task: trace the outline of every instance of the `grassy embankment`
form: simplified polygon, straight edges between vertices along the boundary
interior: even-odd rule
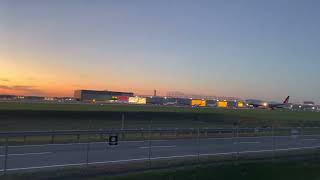
[[[272,121],[277,127],[292,126],[320,126],[320,113],[310,112],[271,111],[269,110],[225,109],[203,108],[175,107],[153,106],[119,105],[106,105],[102,106],[98,105],[70,104],[52,104],[0,103],[0,131],[44,130],[59,130],[82,129],[105,129],[120,128],[122,114],[124,114],[125,120],[125,128],[148,128],[152,118],[152,127],[157,128],[163,128],[170,127],[174,128],[211,127],[232,127],[234,122],[240,122],[240,126],[245,127],[254,127],[271,126]]]
[[[112,105],[72,104],[60,104],[28,103],[8,103],[0,102],[0,131],[25,131],[66,130],[107,129],[120,129],[122,125],[122,116],[124,116],[124,128],[148,128],[152,119],[152,128],[204,128],[233,127],[234,122],[240,122],[240,127],[271,127],[272,123],[277,127],[300,126],[307,126],[309,127],[320,126],[320,113],[310,112],[273,111],[267,110],[237,109],[197,108],[183,107],[148,106],[130,105]],[[28,137],[27,141],[32,142],[38,141],[45,143],[50,142],[50,137]],[[72,142],[76,140],[75,136],[59,137],[55,138],[55,142]],[[143,138],[148,134],[132,134],[126,138],[134,137],[132,139]],[[11,139],[11,141],[26,143],[23,138]],[[91,140],[96,140],[100,141],[102,137],[92,137]],[[179,137],[185,136],[188,137],[193,134],[184,134]],[[81,140],[86,141],[88,137],[82,137]],[[155,135],[154,138],[165,138],[163,137],[155,137],[160,135]]]

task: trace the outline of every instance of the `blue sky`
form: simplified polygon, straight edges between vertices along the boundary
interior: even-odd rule
[[[163,95],[167,91],[182,91],[187,93],[226,96],[236,96],[244,98],[257,98],[280,101],[288,95],[292,96],[294,101],[311,100],[320,101],[319,69],[320,63],[318,56],[320,40],[319,32],[320,28],[320,1],[312,0],[198,0],[161,0],[156,1],[138,0],[93,0],[89,1],[73,0],[67,1],[31,0],[25,1],[5,0],[0,2],[0,40],[5,43],[0,43],[0,62],[7,66],[0,66],[1,78],[11,81],[0,82],[0,85],[9,87],[22,86],[35,87],[35,93],[40,91],[44,94],[63,95],[72,95],[72,89],[86,88],[130,90],[146,94],[157,88]],[[64,88],[56,93],[52,90],[60,89],[62,85]]]

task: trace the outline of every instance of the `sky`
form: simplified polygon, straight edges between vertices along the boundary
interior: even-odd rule
[[[293,101],[313,100],[320,103],[320,70],[320,61],[319,57],[320,47],[320,1],[314,0],[160,0],[156,1],[144,0],[72,0],[68,1],[56,0],[1,0],[0,5],[0,94],[42,95],[47,96],[72,96],[75,89],[87,89],[132,91],[139,94],[152,94],[155,88],[162,96],[168,91],[180,91],[185,93],[221,96],[233,96],[243,98],[254,98],[279,101],[291,94]]]

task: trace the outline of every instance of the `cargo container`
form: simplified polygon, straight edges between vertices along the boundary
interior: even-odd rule
[[[136,97],[129,97],[128,102],[131,104],[146,104],[146,98]]]
[[[217,107],[224,108],[228,107],[228,102],[226,101],[218,101],[217,103]]]
[[[128,103],[129,101],[129,97],[127,96],[118,96],[117,99],[118,102],[121,103]]]
[[[238,102],[237,107],[239,108],[243,108],[244,106],[244,102]]]
[[[191,104],[193,106],[205,107],[206,105],[206,101],[205,100],[197,99],[192,99]]]

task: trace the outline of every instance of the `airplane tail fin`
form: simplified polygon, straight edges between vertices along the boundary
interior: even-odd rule
[[[284,104],[288,104],[290,96],[288,96],[283,103]]]

